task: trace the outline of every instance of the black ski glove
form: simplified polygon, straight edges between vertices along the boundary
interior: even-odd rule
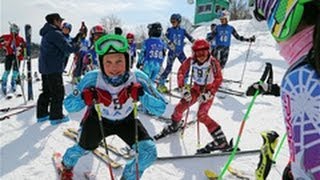
[[[256,39],[254,35],[253,36],[249,38],[248,42],[255,42],[255,38]]]

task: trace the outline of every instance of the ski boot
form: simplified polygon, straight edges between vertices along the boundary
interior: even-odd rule
[[[2,83],[1,89],[4,95],[6,96],[7,94],[7,89],[6,84],[3,80]]]
[[[220,150],[221,151],[229,151],[230,149],[230,144],[228,143],[224,134],[220,127],[218,129],[211,133],[212,138],[213,136],[213,141],[207,144],[204,148],[198,149],[196,154],[201,154],[210,153],[214,151]],[[232,145],[231,146],[232,148]]]
[[[166,127],[158,134],[154,136],[154,139],[157,140],[161,138],[165,137],[170,134],[177,132],[182,126],[182,121],[172,121],[172,123]]]
[[[11,88],[12,92],[16,92],[16,88],[17,84],[15,79],[14,81],[12,78],[11,84]]]
[[[61,171],[60,178],[62,180],[72,180],[73,175],[73,171],[72,167],[71,169],[66,168],[63,164],[62,162],[62,166],[63,166]]]
[[[168,93],[168,88],[164,85],[159,85],[157,89],[160,93]]]
[[[257,168],[255,172],[256,178],[257,180],[261,180],[266,179],[270,171],[271,166],[273,163],[273,157],[274,151],[277,145],[279,135],[274,131],[265,131],[261,133],[261,135],[263,139],[263,144],[261,148],[260,159]]]

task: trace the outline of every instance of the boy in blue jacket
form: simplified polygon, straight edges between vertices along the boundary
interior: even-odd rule
[[[181,64],[186,58],[184,51],[183,52],[184,46],[184,39],[186,38],[191,42],[195,41],[194,40],[194,39],[184,28],[180,27],[181,19],[182,18],[180,14],[172,14],[170,18],[170,21],[172,25],[172,27],[168,28],[167,31],[165,35],[165,40],[169,49],[168,56],[167,65],[164,71],[160,76],[158,90],[163,93],[168,92],[168,88],[165,86],[165,82],[169,74],[171,73],[175,58],[176,58],[180,59],[179,60]],[[186,72],[185,79],[186,82],[187,80],[186,76],[187,77],[189,72]]]
[[[99,144],[103,138],[100,130],[99,119],[102,118],[103,133],[106,137],[110,135],[117,135],[132,148],[135,149],[138,145],[139,157],[138,155],[139,169],[139,177],[143,174],[144,170],[150,166],[157,158],[157,153],[155,144],[142,124],[134,115],[134,102],[139,101],[151,112],[157,115],[161,115],[165,109],[165,104],[162,100],[151,95],[151,91],[156,90],[154,86],[149,86],[150,81],[145,74],[140,71],[130,73],[129,62],[128,43],[125,37],[113,34],[101,36],[95,44],[96,51],[99,56],[100,70],[91,71],[86,74],[77,86],[76,90],[65,99],[64,104],[66,109],[70,112],[76,112],[87,106],[87,113],[81,124],[81,130],[79,134],[79,142],[73,146],[67,149],[63,157],[62,164],[63,164],[62,179],[67,178],[71,179],[73,175],[72,170],[79,158],[98,147]],[[137,159],[133,159],[126,164],[122,176],[126,180],[136,179],[135,164]],[[138,134],[138,140],[134,139],[137,132]],[[97,112],[97,108],[101,109],[101,114]],[[134,131],[136,127],[138,132]]]
[[[160,37],[162,33],[162,27],[160,23],[156,22],[148,25],[148,32],[149,38],[144,41],[143,44],[139,57],[138,64],[137,62],[137,67],[142,69],[148,76],[154,82],[159,73],[164,59],[166,47],[165,43],[164,43]]]

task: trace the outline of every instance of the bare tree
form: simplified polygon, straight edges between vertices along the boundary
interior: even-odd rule
[[[116,16],[112,14],[110,15],[109,15],[105,17],[101,18],[100,22],[104,27],[108,33],[113,32],[115,27],[120,27],[122,26],[122,22],[121,19]]]
[[[180,26],[184,28],[185,28],[188,33],[191,33],[194,29],[192,22],[187,18],[183,16],[182,17],[182,18]]]
[[[230,14],[230,20],[248,19],[251,19],[252,17],[251,13],[250,15],[250,10],[248,6],[247,0],[230,0],[230,10],[229,8]]]
[[[140,26],[136,26],[135,29],[135,39],[137,46],[138,49],[142,48],[141,47],[142,42],[146,39],[147,39],[148,36],[147,31],[147,26],[145,25],[138,25]]]

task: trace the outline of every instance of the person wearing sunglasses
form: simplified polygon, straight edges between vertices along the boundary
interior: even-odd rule
[[[216,46],[214,52],[214,57],[217,58],[220,63],[221,68],[224,69],[225,66],[228,60],[229,53],[231,42],[231,35],[233,35],[236,39],[240,41],[255,42],[255,36],[253,36],[249,38],[243,38],[245,37],[239,35],[234,27],[228,24],[229,18],[229,12],[225,10],[226,11],[222,11],[220,18],[220,20],[221,24],[217,25],[215,29],[215,36]]]
[[[164,113],[166,105],[163,100],[154,96],[156,89],[152,82],[142,71],[138,70],[134,72],[130,72],[129,62],[128,43],[126,38],[120,35],[110,34],[100,37],[95,44],[95,50],[99,57],[100,70],[91,71],[85,75],[72,93],[67,96],[64,102],[64,106],[68,112],[76,112],[87,106],[87,111],[81,123],[79,142],[66,150],[62,162],[64,169],[62,176],[72,177],[72,170],[81,156],[82,156],[98,147],[104,135],[106,138],[110,135],[117,135],[133,149],[138,148],[139,178],[143,174],[144,170],[150,166],[157,158],[157,153],[156,146],[141,122],[135,117],[134,113],[136,106],[133,104],[140,101],[146,109],[156,115],[160,115]],[[127,180],[136,179],[135,164],[137,159],[131,159],[125,166],[122,174],[122,178]],[[101,133],[100,129],[99,118],[102,122],[103,134]],[[136,140],[136,132],[138,136]]]
[[[168,92],[168,88],[165,86],[165,82],[169,74],[171,73],[175,58],[178,58],[181,64],[186,58],[185,54],[183,50],[185,45],[184,40],[186,38],[191,42],[195,41],[194,40],[194,39],[184,28],[180,27],[181,19],[182,19],[181,15],[177,13],[178,14],[172,14],[170,18],[170,21],[172,25],[172,27],[168,28],[165,34],[165,39],[164,39],[167,44],[169,50],[168,54],[167,63],[166,67],[163,73],[160,75],[158,89],[160,92],[164,93]],[[187,83],[188,72],[187,72],[185,76],[185,80]]]
[[[320,120],[320,30],[320,2],[317,0],[298,0],[294,1],[282,0],[256,0],[254,13],[255,17],[258,21],[266,21],[270,32],[278,44],[280,53],[288,63],[289,67],[283,78],[281,85],[281,97],[286,128],[290,157],[289,162],[283,173],[283,179],[320,179]],[[258,90],[264,87],[257,87]]]

